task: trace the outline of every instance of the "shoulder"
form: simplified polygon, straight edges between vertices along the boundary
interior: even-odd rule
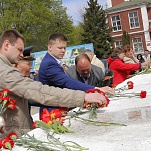
[[[65,71],[68,75],[69,74],[75,72],[76,72],[76,67],[74,66],[70,67],[69,68],[69,69]]]
[[[134,64],[135,63],[134,60],[128,57],[124,57],[123,61],[126,63],[130,64]]]
[[[130,60],[130,58],[128,57],[124,57],[123,61],[125,62]]]
[[[102,74],[104,74],[103,70],[101,70],[103,69],[99,67],[92,64],[91,63],[92,72],[97,73],[95,72]]]

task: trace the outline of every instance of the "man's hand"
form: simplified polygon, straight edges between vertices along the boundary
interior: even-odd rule
[[[5,122],[2,116],[0,116],[0,133],[4,133],[5,129]]]
[[[100,87],[102,88],[97,87],[95,88],[99,89],[104,92],[107,93],[115,95],[115,91],[110,87],[108,86],[104,86],[106,87]]]
[[[99,103],[100,105],[108,103],[107,102],[107,101],[104,95],[97,93],[86,93],[85,96],[85,102],[92,103]]]

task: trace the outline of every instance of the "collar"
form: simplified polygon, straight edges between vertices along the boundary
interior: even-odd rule
[[[50,55],[56,60],[58,64],[62,66],[62,60],[58,59],[52,55],[48,52],[49,54]]]

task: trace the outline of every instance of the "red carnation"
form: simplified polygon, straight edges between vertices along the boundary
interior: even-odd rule
[[[12,140],[16,140],[18,137],[18,135],[14,132],[12,132],[6,137]]]
[[[4,96],[8,96],[7,95],[10,91],[6,88],[5,87],[2,91]]]
[[[128,81],[127,84],[128,85],[128,89],[133,89],[134,85],[135,84],[131,81]]]
[[[51,111],[50,114],[52,118],[52,119],[57,118],[61,118],[62,117],[62,113],[59,109],[55,109]]]
[[[142,98],[146,98],[146,96],[147,92],[142,90],[140,94],[141,99]]]
[[[37,128],[38,127],[36,122],[33,122],[32,125],[33,128]]]
[[[43,122],[47,123],[52,120],[50,113],[47,109],[43,109],[43,111],[40,116],[40,118]]]
[[[2,141],[3,148],[6,149],[7,149],[11,150],[14,146],[14,141],[9,139],[10,138],[4,138]]]
[[[16,100],[12,100],[10,99],[7,103],[6,105],[10,110],[14,110],[16,106]]]

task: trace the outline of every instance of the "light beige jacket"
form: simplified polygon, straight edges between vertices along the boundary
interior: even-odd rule
[[[66,88],[62,89],[53,87],[49,87],[48,85],[42,85],[40,82],[34,81],[29,78],[23,77],[17,69],[13,68],[11,64],[5,57],[0,54],[0,90],[5,89],[3,88],[8,88],[11,92],[9,96],[13,99],[15,99],[17,103],[15,110],[6,110],[6,111],[3,116],[6,124],[6,130],[5,134],[1,135],[0,134],[0,138],[5,136],[9,133],[13,131],[14,131],[19,135],[21,135],[31,130],[31,126],[32,122],[29,114],[28,107],[28,101],[26,100],[31,100],[50,106],[74,107],[82,107],[84,102],[85,93],[83,91],[73,90],[66,89]]]
[[[101,68],[104,73],[105,73],[105,67],[102,61],[97,58],[96,55],[94,55],[91,61],[91,65],[92,64]]]
[[[125,56],[123,60],[124,62],[130,64],[134,64],[139,63],[139,61],[136,57],[130,58]]]

